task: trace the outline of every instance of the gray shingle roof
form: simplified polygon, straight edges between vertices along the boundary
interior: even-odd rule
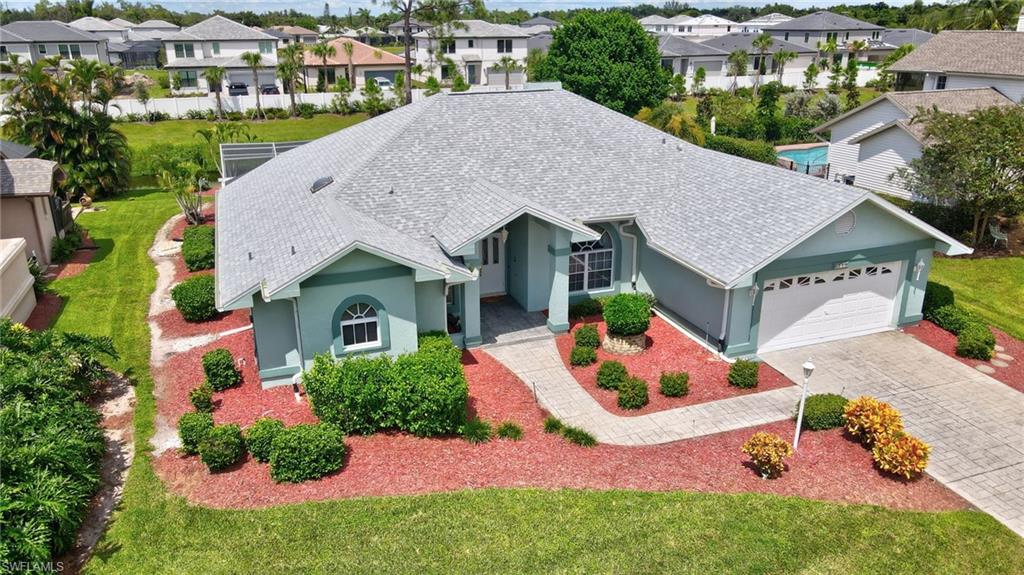
[[[178,33],[167,36],[164,40],[276,40],[276,38],[262,31],[254,29],[219,15],[215,15],[194,25],[181,29]]]
[[[540,25],[551,26],[558,26],[559,22],[549,18],[541,16],[536,16],[520,23],[520,26],[525,27]]]
[[[110,23],[116,26],[123,28],[131,28],[137,25],[136,24],[128,20],[121,18],[115,18],[110,20]]]
[[[23,159],[0,160],[0,196],[51,196],[54,174],[58,167],[56,162],[34,158],[25,158]]]
[[[1008,31],[944,31],[929,40],[890,67],[891,72],[941,72],[1024,77],[1024,33]]]
[[[922,30],[910,28],[911,29],[887,29],[881,33],[880,40],[890,45],[898,47],[907,44],[918,46],[932,38],[934,34]]]
[[[180,29],[180,26],[163,20],[151,19],[133,26],[133,29],[141,30],[154,29]]]
[[[448,218],[484,174],[489,183],[555,213],[586,222],[634,214],[652,247],[728,286],[789,248],[795,242],[869,196],[868,192],[694,146],[564,90],[471,93],[434,96],[330,135],[283,154],[230,183],[218,196],[218,306],[250,293],[263,281],[272,293],[319,266],[353,239],[337,219],[353,210],[401,236],[403,243],[393,238],[364,236],[367,242],[383,242],[388,250],[426,252],[441,264],[457,266],[459,262],[446,259],[435,238],[456,237],[473,223]],[[313,180],[330,174],[335,183],[315,194],[308,192]]]
[[[659,35],[659,48],[660,52],[663,57],[684,57],[707,56],[718,56],[727,57],[729,53],[701,42],[696,42],[677,35]]]
[[[827,11],[820,11],[774,25],[772,30],[795,31],[834,31],[857,30],[881,30],[885,28],[880,26],[839,14]]]
[[[460,20],[462,27],[449,27],[447,31],[451,37],[458,38],[528,38],[530,35],[526,33],[517,26],[513,26],[490,23],[482,20]],[[430,32],[423,31],[413,35],[416,38],[430,38]]]
[[[4,43],[25,42],[55,42],[60,41],[83,42],[104,42],[105,39],[84,30],[77,29],[62,22],[51,20],[43,21],[16,21],[0,27],[0,42]]]
[[[125,28],[118,26],[100,18],[94,17],[84,17],[67,23],[71,26],[82,30],[91,31],[120,31]]]
[[[752,46],[753,42],[760,34],[749,32],[734,32],[704,40],[700,43],[715,48],[728,54],[736,50],[745,50],[752,56],[759,52]],[[815,49],[802,46],[774,38],[771,47],[767,52],[768,54],[784,49],[798,53],[818,53]]]
[[[0,159],[15,159],[26,158],[34,156],[35,152],[34,148],[7,140],[0,139]]]

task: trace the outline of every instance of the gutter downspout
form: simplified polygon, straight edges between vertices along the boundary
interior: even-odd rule
[[[728,317],[728,312],[731,299],[731,290],[726,288],[722,314],[722,322],[719,339],[719,355],[724,358],[725,337],[726,337]]]
[[[296,402],[301,402],[301,398],[299,390],[299,386],[304,370],[304,356],[300,325],[300,320],[298,304],[298,297],[289,298],[292,303],[295,329],[297,340],[297,350],[300,356],[299,361],[299,372],[293,376],[292,383],[295,396]]]
[[[636,286],[638,274],[638,238],[635,234],[625,231],[625,226],[634,224],[635,220],[630,220],[629,222],[618,224],[617,229],[620,235],[631,239],[632,247],[631,272],[631,286],[634,291],[636,290]]]

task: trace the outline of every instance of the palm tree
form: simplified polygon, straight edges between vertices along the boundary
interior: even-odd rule
[[[291,112],[292,116],[297,115],[297,111],[295,99],[295,85],[302,69],[302,60],[304,52],[304,46],[300,43],[296,42],[289,45],[279,51],[279,61],[277,67],[277,75],[282,81],[290,96]]]
[[[818,63],[818,69],[825,71],[830,71],[828,90],[831,93],[838,93],[841,76],[841,66],[833,59],[838,50],[837,38],[830,38],[824,43],[818,42],[818,49],[821,56]]]
[[[730,53],[727,60],[728,64],[728,73],[734,78],[730,87],[730,91],[734,96],[738,85],[738,77],[746,74],[749,55],[745,50],[738,49]]]
[[[246,52],[240,55],[243,62],[251,68],[253,77],[253,82],[256,99],[257,112],[257,116],[264,116],[261,105],[260,90],[258,72],[263,66],[261,53],[255,52]]]
[[[322,63],[322,68],[318,76],[324,78],[324,83],[326,86],[327,66],[327,59],[336,55],[336,49],[334,45],[322,40],[313,45],[311,52],[314,56],[320,58]]]
[[[347,64],[347,78],[351,86],[355,86],[354,50],[354,43],[350,41],[342,43],[342,48],[346,56]]]
[[[683,104],[675,102],[662,102],[653,108],[643,107],[634,119],[636,119],[686,141],[703,146],[705,141],[704,132],[701,128],[686,110]]]
[[[221,100],[222,85],[226,72],[225,68],[218,66],[211,66],[204,70],[203,75],[208,83],[210,91],[214,92],[216,98],[217,110],[217,119],[223,119],[222,98]]]
[[[1019,0],[974,0],[964,7],[962,14],[953,14],[949,27],[957,27],[970,30],[998,30],[1009,29],[1010,25],[1016,21],[1021,9]]]
[[[765,63],[766,55],[771,48],[774,42],[772,36],[766,32],[763,32],[752,41],[752,47],[756,49],[759,55],[758,64],[755,71],[755,77],[753,89],[753,96],[756,100],[762,74],[765,69]]]
[[[494,66],[495,71],[504,73],[505,81],[505,90],[511,90],[510,79],[511,73],[520,70],[517,60],[516,60],[510,56],[503,56]]]
[[[795,60],[798,56],[797,52],[785,49],[781,49],[772,56],[777,65],[778,82],[782,83],[785,65],[789,62]]]
[[[95,60],[81,59],[71,61],[69,77],[71,83],[72,95],[82,101],[84,105],[83,109],[87,109],[91,112],[93,100],[93,89],[94,85],[104,73],[102,64]]]
[[[118,66],[104,65],[101,73],[97,80],[94,89],[94,101],[100,105],[104,114],[108,113],[111,100],[120,93],[124,86],[124,69]]]

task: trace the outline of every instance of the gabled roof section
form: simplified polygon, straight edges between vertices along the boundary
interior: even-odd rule
[[[650,15],[639,19],[639,23],[643,25],[660,25],[667,24],[671,23],[669,19],[660,15]]]
[[[114,25],[124,29],[129,29],[135,27],[136,25],[135,23],[122,18],[112,18],[109,22]]]
[[[738,23],[720,17],[708,14],[704,14],[686,21],[687,26],[691,25],[696,26],[722,26],[735,25]]]
[[[0,39],[1,43],[24,42],[57,42],[61,41],[98,43],[106,40],[87,31],[76,28],[62,22],[51,20],[41,21],[16,21],[0,27]]]
[[[310,35],[317,36],[320,34],[316,31],[310,30],[304,27],[295,25],[276,25],[270,27],[270,28],[295,36],[306,36]]]
[[[938,34],[898,61],[888,69],[893,72],[938,72],[1017,77],[1024,77],[1024,33],[1008,31],[943,31]]]
[[[433,235],[447,253],[454,253],[525,213],[567,230],[597,239],[601,236],[581,223],[547,208],[536,202],[514,194],[484,179],[479,179],[470,183],[463,194],[450,205],[444,218],[435,225]]]
[[[52,186],[55,175],[60,169],[56,162],[35,158],[26,158],[22,159],[0,159],[0,197],[18,197],[47,196],[52,195]]]
[[[772,30],[795,31],[835,31],[858,30],[883,30],[884,27],[828,11],[820,11],[774,25]]]
[[[336,38],[327,43],[335,48],[335,54],[326,58],[329,66],[347,65],[349,60],[344,48],[344,44],[352,43],[353,47],[352,61],[355,66],[388,65],[403,65],[405,61],[401,55],[395,54],[389,52],[349,38]],[[323,59],[313,54],[311,46],[307,46],[304,55],[305,66],[323,66]]]
[[[451,26],[446,26],[446,31],[451,37],[458,38],[526,38],[530,36],[518,27],[514,26],[490,23],[482,20],[459,20],[459,27]],[[425,30],[413,35],[417,38],[428,38],[432,35]]]
[[[35,156],[35,151],[33,147],[6,140],[0,139],[0,159],[16,159],[27,158]]]
[[[827,130],[837,123],[876,105],[882,102],[890,102],[902,111],[908,119],[913,118],[923,109],[929,110],[934,109],[948,113],[965,114],[974,110],[994,106],[1014,106],[1014,102],[993,88],[969,88],[967,89],[891,92],[886,93],[813,129],[812,132],[819,132]],[[903,127],[918,139],[923,138],[923,127],[916,123],[913,128],[908,124]],[[867,133],[859,138],[864,139]]]
[[[540,25],[553,27],[559,25],[559,22],[549,18],[541,16],[536,16],[520,23],[519,25],[523,27],[527,27]]]
[[[793,17],[779,13],[770,13],[765,15],[755,17],[742,23],[743,25],[754,26],[772,26],[793,20]]]
[[[133,26],[133,29],[141,30],[162,29],[180,29],[180,26],[163,20],[151,19]]]
[[[929,32],[922,30],[910,28],[906,29],[887,29],[881,33],[880,40],[890,45],[898,47],[908,44],[919,46],[934,37],[935,35]]]
[[[220,15],[215,15],[194,25],[181,29],[178,33],[167,36],[165,40],[276,40],[276,38],[262,31],[254,29]]]
[[[708,56],[718,56],[727,57],[729,53],[712,46],[704,43],[692,41],[681,36],[667,34],[659,36],[659,48],[660,52],[663,57],[685,57]]]
[[[121,31],[125,28],[117,25],[97,17],[83,17],[67,23],[71,26],[79,29],[93,32],[98,31],[114,32]]]
[[[750,56],[757,55],[758,51],[753,46],[753,42],[760,34],[752,32],[733,32],[724,35],[712,37],[702,41],[703,45],[715,48],[727,54],[737,50],[746,50]],[[773,37],[771,48],[766,52],[770,54],[782,49],[784,49],[801,54],[811,53],[816,54],[816,50],[778,39]]]

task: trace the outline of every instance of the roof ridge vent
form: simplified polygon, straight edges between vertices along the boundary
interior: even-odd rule
[[[326,176],[317,179],[313,183],[310,188],[310,192],[314,194],[319,191],[333,183],[334,181],[332,176]]]

